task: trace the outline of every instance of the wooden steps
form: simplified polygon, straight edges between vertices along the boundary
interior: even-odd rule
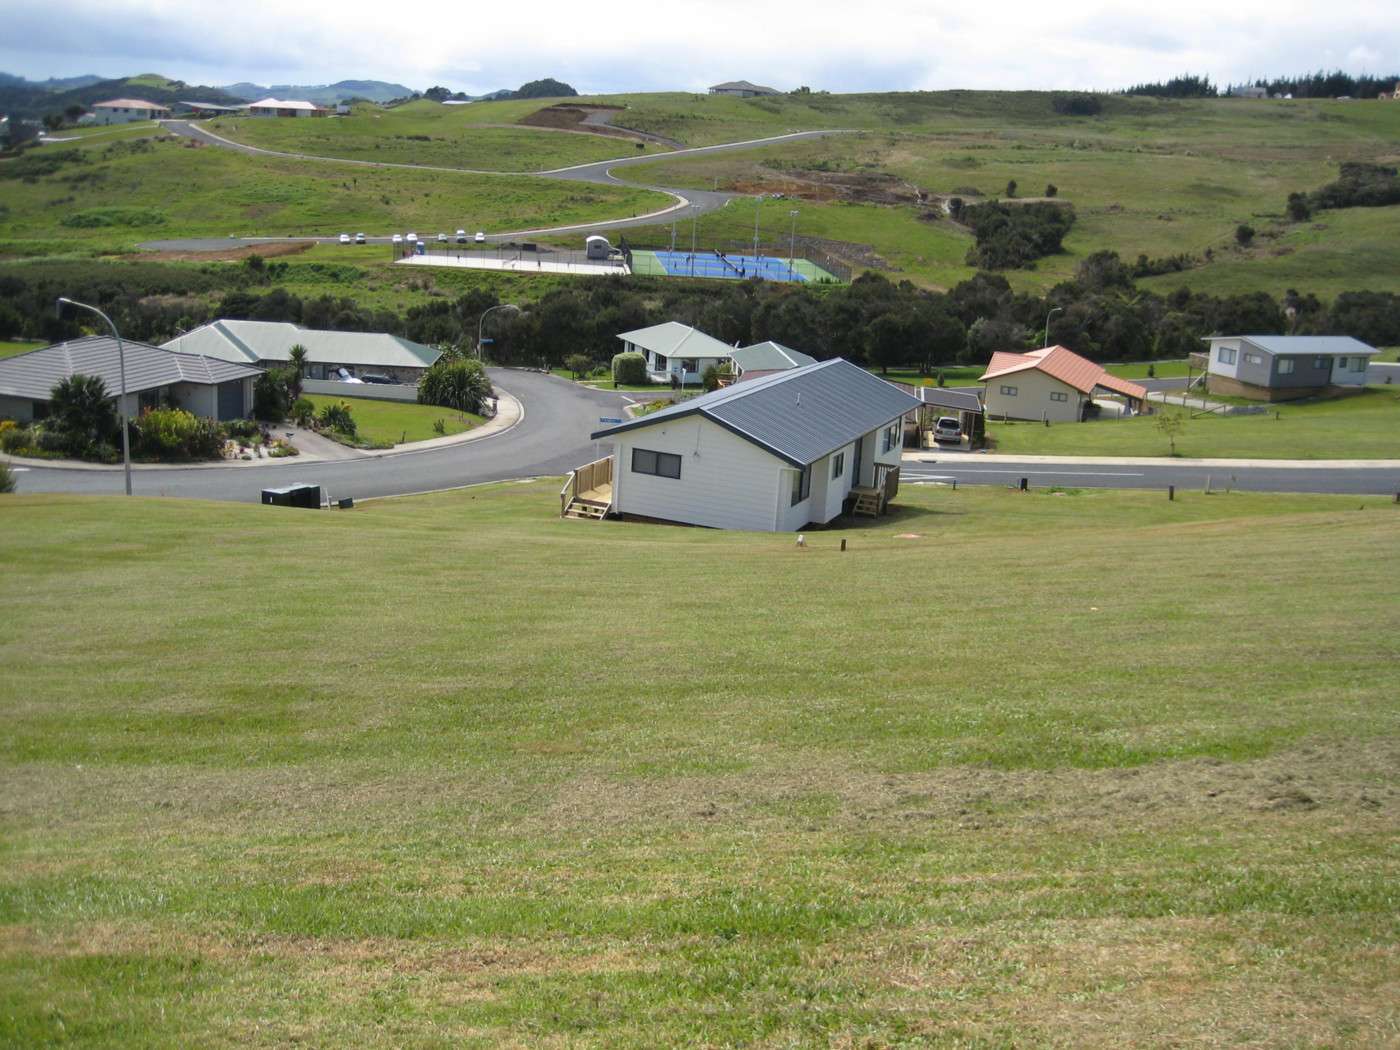
[[[575,498],[567,506],[564,517],[587,520],[601,520],[606,516],[609,504],[579,498]]]
[[[856,499],[852,509],[853,515],[858,516],[878,517],[882,512],[882,490],[874,488],[856,487],[851,490]]]

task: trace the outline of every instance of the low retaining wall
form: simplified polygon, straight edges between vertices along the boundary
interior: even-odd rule
[[[401,402],[417,402],[417,389],[415,385],[397,384],[349,383],[338,381],[304,379],[301,386],[305,393],[309,394]]]

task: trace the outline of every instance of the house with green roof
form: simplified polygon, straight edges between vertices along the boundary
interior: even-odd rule
[[[745,347],[735,349],[729,352],[736,380],[753,379],[769,374],[801,367],[816,363],[815,358],[770,340]]]
[[[367,375],[382,376],[395,383],[413,384],[440,356],[439,350],[387,333],[346,332],[309,329],[291,323],[244,320],[219,320],[199,327],[162,345],[165,349],[265,368],[283,366],[289,361],[291,348],[299,344],[307,349],[307,378],[314,380],[357,378]]]

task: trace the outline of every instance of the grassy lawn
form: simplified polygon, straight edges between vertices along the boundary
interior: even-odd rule
[[[0,1042],[16,1046],[403,1046],[1386,1045],[1400,1023],[1395,996],[1400,671],[1396,579],[1375,558],[1400,543],[1400,512],[1381,498],[1086,492],[908,489],[880,524],[793,537],[557,519],[557,480],[363,504],[350,512],[301,512],[181,500],[10,496],[0,542],[0,589],[8,624],[0,649]],[[970,561],[979,584],[951,631],[930,623],[925,594],[966,593]],[[1299,560],[1240,558],[1242,548],[1307,551]],[[330,559],[355,573],[307,572]],[[734,610],[764,630],[735,631]]]
[[[885,372],[875,368],[869,369],[872,373],[887,380],[921,386],[937,384],[937,373],[941,371],[946,385],[960,386],[974,384],[976,380],[986,369],[982,366],[968,366],[948,365],[934,371],[932,375],[921,375],[916,368],[892,368]]]
[[[436,406],[358,398],[344,398],[327,395],[309,395],[304,395],[316,405],[318,411],[327,403],[342,401],[350,405],[356,423],[358,436],[377,446],[384,446],[431,439],[461,433],[481,424],[484,417]],[[440,420],[444,423],[444,433],[438,433],[433,425]]]
[[[1400,393],[1383,387],[1370,387],[1363,395],[1305,404],[1276,404],[1267,415],[1185,418],[1183,431],[1175,437],[1178,456],[1198,458],[1333,459],[1351,458],[1400,459]],[[1156,417],[1138,417],[1126,420],[1105,420],[1076,424],[1058,424],[1048,428],[1038,423],[988,423],[987,432],[995,441],[995,451],[1016,454],[1136,456],[1166,456],[1169,441],[1156,427]]]
[[[1184,360],[1165,360],[1152,362],[1134,362],[1105,365],[1105,369],[1112,375],[1122,378],[1136,380],[1151,378],[1162,379],[1184,377],[1188,376],[1188,363]],[[1153,374],[1149,378],[1148,371],[1151,367]]]
[[[16,356],[42,347],[48,344],[42,341],[0,341],[0,359]]]
[[[0,248],[29,254],[53,254],[71,248],[122,251],[146,240],[255,234],[269,235],[330,234],[361,231],[382,235],[396,230],[519,229],[638,214],[666,205],[669,198],[649,191],[538,179],[525,182],[492,176],[357,167],[249,156],[213,147],[194,147],[165,138],[141,142],[53,147],[82,158],[31,180],[6,177],[17,161],[0,161],[0,188],[7,209],[0,211]]]
[[[209,129],[226,138],[268,149],[313,155],[495,171],[536,171],[642,154],[666,152],[650,144],[639,150],[634,139],[513,125],[514,120],[549,105],[549,100],[534,100],[525,108],[520,103],[449,106],[423,100],[387,110],[374,106],[359,106],[352,116],[310,120],[282,120],[241,117],[223,118],[208,122]]]

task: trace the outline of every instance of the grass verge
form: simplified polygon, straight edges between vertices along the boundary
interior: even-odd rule
[[[350,406],[359,437],[369,442],[372,447],[385,447],[407,442],[421,441],[461,433],[481,424],[484,417],[437,406],[325,395],[305,395],[319,410],[326,404],[343,401]],[[444,425],[440,434],[434,428],[439,421]]]
[[[1113,492],[904,489],[895,516],[872,525],[792,537],[557,519],[557,481],[367,503],[350,512],[308,512],[176,500],[11,496],[0,540],[0,590],[8,625],[0,646],[0,857],[0,1040],[12,1045],[275,1046],[300,1041],[376,1046],[920,1045],[1384,1044],[1396,1028],[1397,714],[1396,581],[1374,558],[1400,541],[1400,513],[1381,499]],[[929,626],[929,596],[957,594],[957,630]],[[1300,559],[1241,559],[1241,548],[1307,550]],[[329,557],[356,573],[310,573]]]

